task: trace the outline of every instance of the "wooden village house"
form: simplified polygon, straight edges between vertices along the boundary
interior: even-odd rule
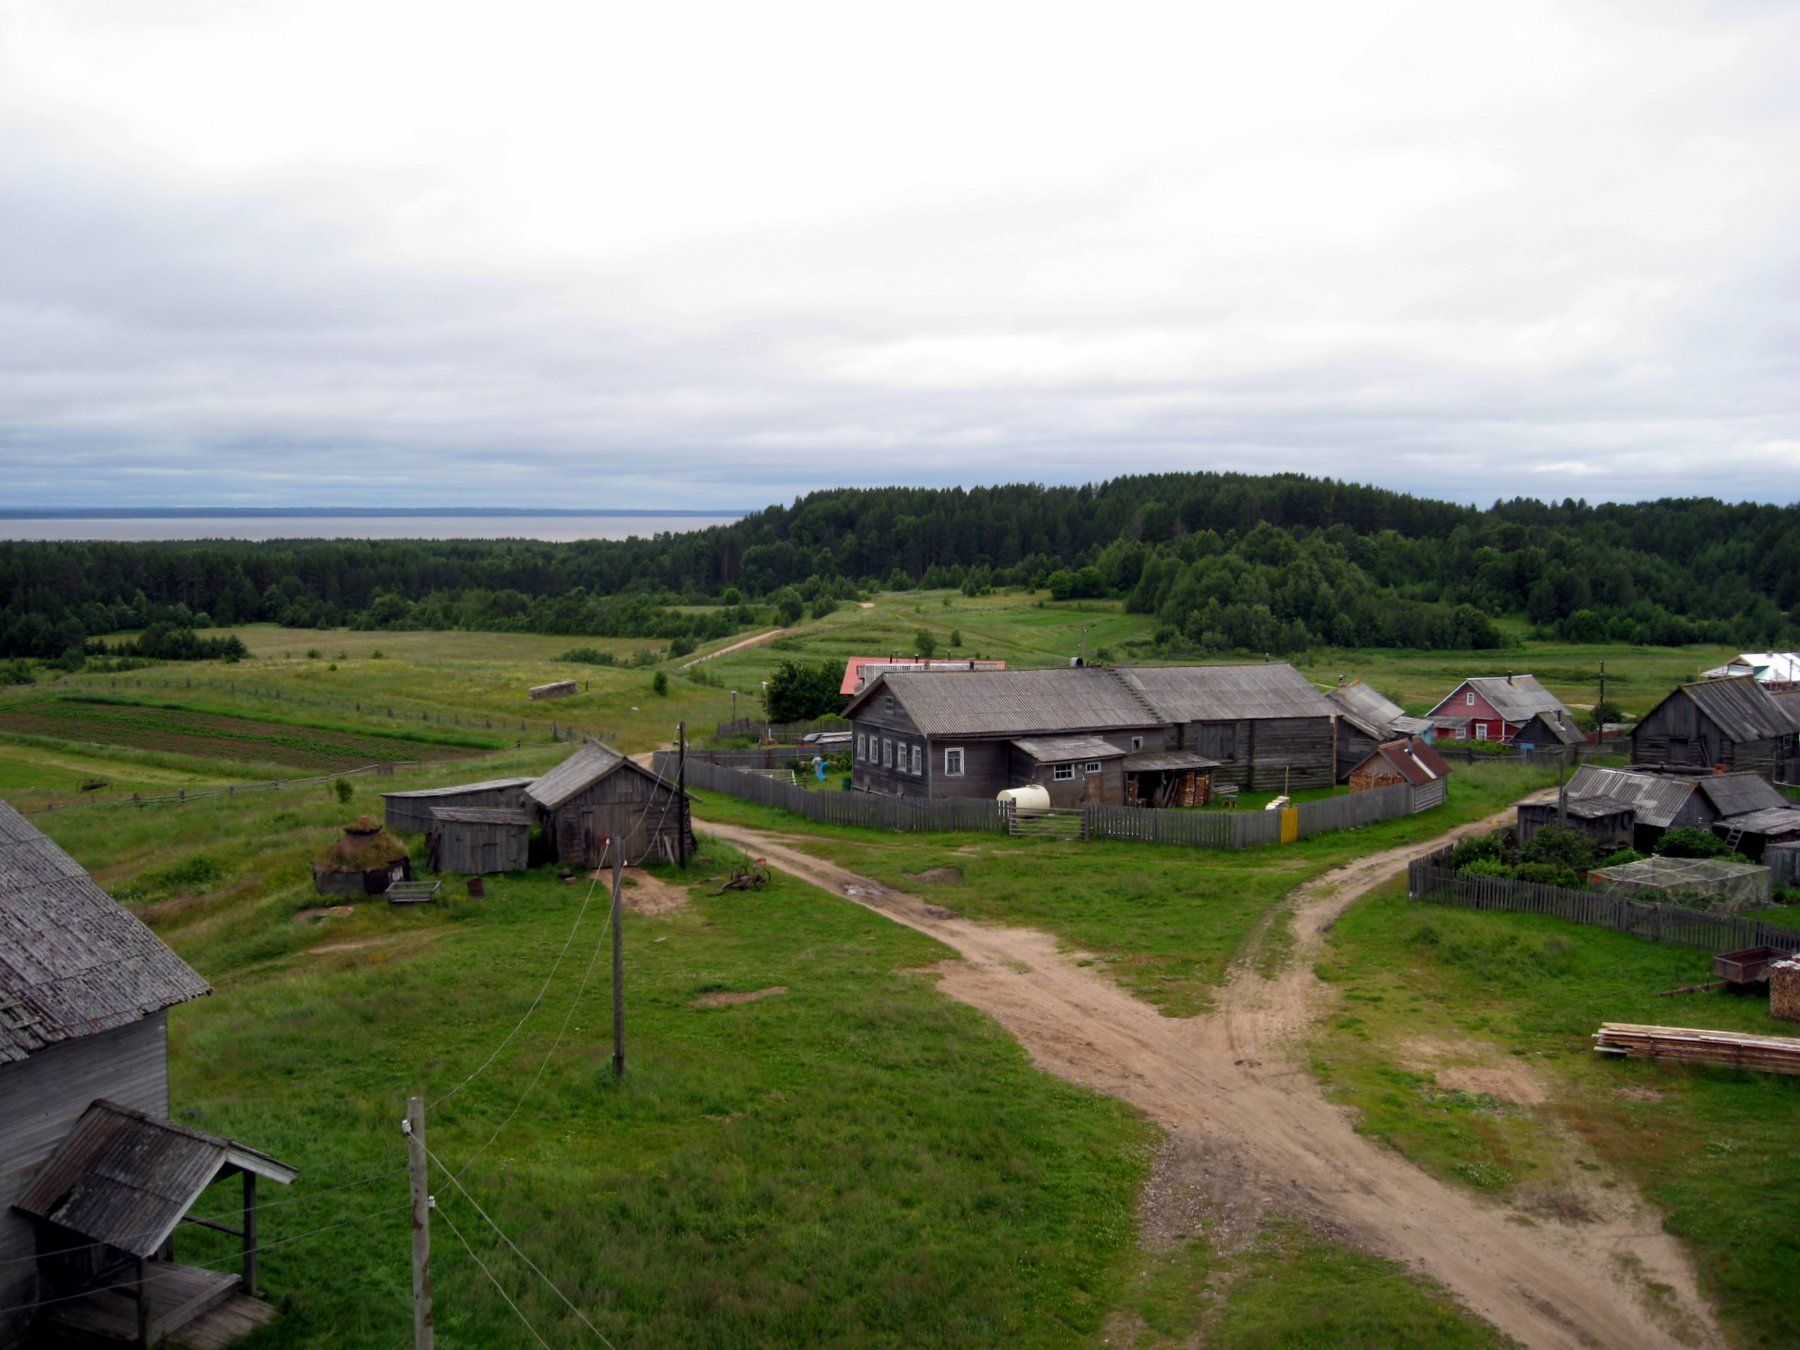
[[[1583,765],[1573,773],[1557,802],[1523,804],[1516,809],[1517,833],[1523,843],[1547,825],[1573,829],[1590,835],[1603,848],[1654,852],[1664,833],[1677,827],[1711,830],[1748,858],[1760,858],[1768,843],[1800,836],[1800,812],[1764,778],[1754,773],[1684,776]]]
[[[1406,784],[1414,789],[1413,810],[1421,810],[1442,804],[1446,800],[1450,768],[1429,742],[1417,736],[1394,739],[1377,747],[1347,776],[1351,792],[1369,791],[1384,787]]]
[[[1427,718],[1437,731],[1436,740],[1478,741],[1554,748],[1584,744],[1585,740],[1569,710],[1531,674],[1509,674],[1502,676],[1467,678],[1431,711]]]
[[[1430,719],[1406,715],[1401,707],[1361,681],[1340,681],[1338,686],[1327,691],[1325,697],[1336,707],[1338,714],[1336,761],[1339,781],[1349,782],[1351,773],[1381,746],[1398,739],[1417,737],[1431,738],[1432,727]]]
[[[689,805],[677,786],[644,766],[599,743],[588,742],[561,764],[524,788],[524,806],[538,818],[551,859],[590,868],[611,860],[613,847],[620,848],[628,865],[658,858],[675,859],[682,846],[692,848]]]
[[[78,864],[10,807],[0,802],[0,1345],[37,1335],[50,1344],[151,1344],[183,1328],[221,1344],[229,1329],[246,1329],[273,1316],[255,1297],[257,1182],[290,1183],[295,1170],[252,1148],[169,1120],[166,1022],[169,1008],[210,993],[209,986],[142,923],[105,894]],[[203,1190],[228,1175],[242,1177],[242,1228],[242,1271],[234,1276],[180,1264],[174,1258],[174,1237]]]
[[[1796,754],[1797,727],[1795,714],[1754,679],[1730,677],[1685,684],[1671,693],[1646,714],[1631,732],[1633,764],[1705,771],[1743,771],[1785,781]]]
[[[854,698],[844,714],[854,728],[852,786],[860,791],[920,797],[993,796],[1005,788],[1040,784],[1056,807],[1086,804],[1202,805],[1218,784],[1275,791],[1332,785],[1335,780],[1335,712],[1315,688],[1287,664],[1151,668],[1072,667],[998,672],[896,672],[882,675]]]

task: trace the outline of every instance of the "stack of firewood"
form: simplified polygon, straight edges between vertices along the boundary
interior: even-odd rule
[[[1769,969],[1770,1011],[1772,1016],[1785,1020],[1800,1021],[1800,959],[1791,958],[1772,964]]]

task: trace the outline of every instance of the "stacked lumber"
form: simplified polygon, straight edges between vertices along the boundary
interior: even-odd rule
[[[1676,1062],[1715,1064],[1780,1073],[1800,1074],[1800,1039],[1686,1028],[1604,1023],[1594,1037],[1596,1052]]]

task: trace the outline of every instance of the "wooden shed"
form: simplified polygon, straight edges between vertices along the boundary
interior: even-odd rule
[[[688,803],[674,783],[597,742],[588,742],[561,764],[525,788],[526,803],[542,823],[545,842],[553,860],[581,866],[598,866],[611,858],[615,842],[629,865],[657,858],[674,858],[685,834],[688,849],[692,847]]]
[[[537,700],[558,699],[574,696],[578,691],[578,684],[573,679],[547,683],[528,690],[530,699]]]
[[[291,1182],[294,1171],[254,1149],[168,1121],[167,1018],[169,1008],[210,993],[206,983],[138,920],[99,889],[78,864],[10,807],[0,802],[0,1109],[0,1344],[12,1345],[34,1332],[53,1343],[95,1344],[107,1339],[142,1345],[185,1328],[218,1337],[221,1325],[266,1322],[273,1311],[255,1299],[256,1179]],[[243,1224],[244,1268],[237,1277],[181,1264],[174,1259],[173,1236],[202,1188],[231,1173],[243,1175]]]
[[[317,855],[313,863],[314,886],[319,894],[377,895],[385,893],[391,884],[411,878],[410,858],[406,846],[371,816],[366,815],[344,826],[341,838]]]
[[[1362,681],[1341,681],[1337,686],[1325,692],[1325,698],[1338,709],[1336,753],[1337,774],[1339,782],[1348,782],[1351,773],[1382,745],[1394,740],[1412,736],[1428,736],[1432,726],[1428,718],[1408,716],[1400,706]]]
[[[1383,787],[1405,784],[1413,787],[1415,810],[1440,805],[1446,799],[1450,767],[1428,742],[1417,736],[1396,739],[1380,746],[1351,771],[1348,779],[1351,792],[1369,791]]]
[[[1794,717],[1754,679],[1722,678],[1682,685],[1643,717],[1631,733],[1634,764],[1707,770],[1752,772],[1773,780],[1795,756],[1797,729]]]
[[[522,809],[523,791],[533,780],[529,778],[506,778],[438,788],[383,793],[386,827],[394,831],[426,832],[432,828],[432,811],[440,807]]]
[[[524,810],[513,809],[445,806],[433,809],[433,826],[426,834],[428,866],[433,871],[467,875],[480,875],[522,870],[528,866],[532,816]]]

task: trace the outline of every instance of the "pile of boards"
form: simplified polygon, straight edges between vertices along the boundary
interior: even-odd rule
[[[1594,1037],[1596,1052],[1675,1062],[1703,1063],[1800,1075],[1800,1039],[1686,1028],[1604,1023]]]

